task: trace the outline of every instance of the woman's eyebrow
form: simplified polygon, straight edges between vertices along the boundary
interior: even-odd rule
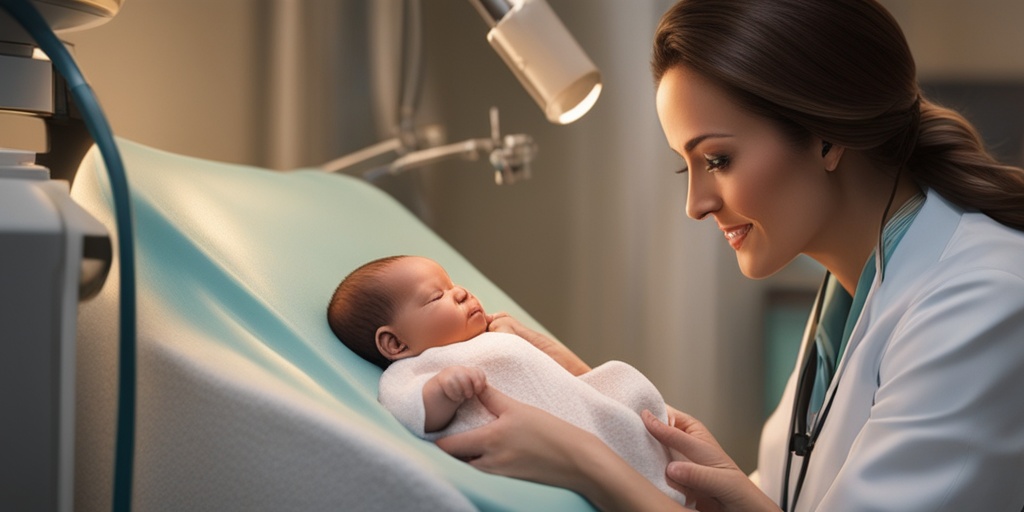
[[[711,138],[728,138],[733,136],[728,134],[714,133],[710,133],[708,134],[703,134],[693,138],[687,142],[684,146],[685,152],[689,152],[693,150],[696,146],[705,140]]]

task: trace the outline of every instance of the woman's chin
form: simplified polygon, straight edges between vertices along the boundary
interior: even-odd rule
[[[770,264],[767,262],[754,260],[751,258],[746,258],[741,253],[737,258],[739,267],[742,274],[749,279],[760,280],[770,277],[778,272],[785,267],[785,264]]]

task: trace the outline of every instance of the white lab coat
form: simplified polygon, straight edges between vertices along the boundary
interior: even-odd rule
[[[892,255],[882,285],[876,277],[828,395],[835,393],[834,403],[811,458],[797,511],[1020,511],[1024,505],[1024,233],[1006,227],[979,213],[964,211],[931,191],[919,214]],[[798,367],[789,379],[779,407],[768,420],[762,434],[759,459],[759,474],[762,490],[779,502]],[[795,485],[801,458],[795,457],[789,485]]]

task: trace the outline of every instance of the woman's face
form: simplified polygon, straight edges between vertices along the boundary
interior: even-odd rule
[[[670,147],[686,161],[688,185],[686,213],[693,219],[714,218],[727,241],[735,251],[741,271],[749,278],[765,278],[778,271],[801,253],[822,250],[829,237],[827,222],[834,208],[836,187],[825,168],[820,139],[808,140],[804,148],[796,145],[771,121],[743,110],[728,93],[703,77],[680,65],[664,74],[657,91],[657,111]]]

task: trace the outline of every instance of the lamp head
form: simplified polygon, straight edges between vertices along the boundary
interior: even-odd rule
[[[602,87],[600,73],[545,0],[472,0],[479,12],[492,28],[487,36],[489,42],[541,108],[550,122],[557,124],[568,124],[580,118],[596,103]]]

